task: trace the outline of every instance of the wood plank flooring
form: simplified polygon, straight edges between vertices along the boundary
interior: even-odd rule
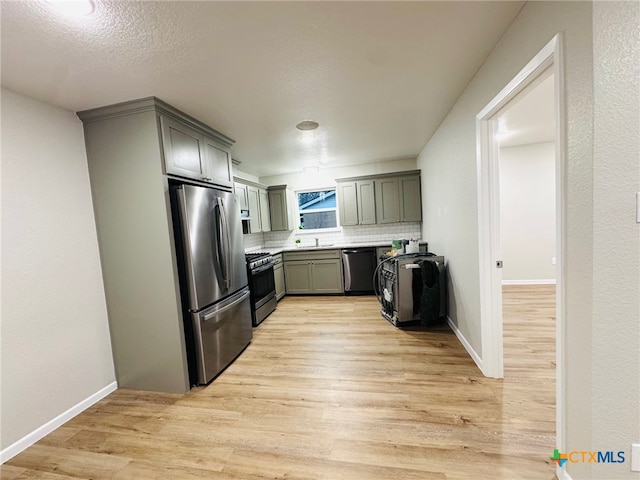
[[[485,379],[449,328],[398,330],[382,318],[374,297],[286,297],[275,312],[256,330],[252,345],[211,385],[180,395],[119,389],[1,467],[2,480],[125,479],[331,479],[484,480],[552,479],[554,470],[548,458],[554,447],[553,309],[548,305],[554,299],[518,287],[504,291],[506,380]]]

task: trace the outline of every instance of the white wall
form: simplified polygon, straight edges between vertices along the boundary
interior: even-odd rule
[[[3,89],[1,101],[2,131],[2,253],[1,424],[3,457],[11,448],[7,448],[64,412],[105,388],[114,388],[115,378],[89,180],[82,125],[73,113],[22,96]]]
[[[626,450],[627,462],[615,465],[571,464],[564,467],[574,479],[639,479],[640,474],[630,472],[629,457],[630,441],[640,441],[640,389],[639,340],[640,246],[638,226],[634,221],[634,191],[638,190],[639,116],[640,3],[629,2],[528,2],[476,75],[419,156],[418,163],[423,175],[423,235],[430,239],[431,248],[449,258],[451,317],[474,349],[482,356],[480,330],[475,116],[555,34],[562,33],[566,120],[566,159],[563,167],[565,240],[562,300],[565,337],[563,358],[566,374],[562,388],[567,405],[561,427],[565,434],[564,450]]]
[[[555,280],[555,267],[552,263],[552,257],[556,256],[555,245],[556,241],[555,232],[555,144],[553,142],[501,148],[499,164],[500,182],[500,218],[502,258],[504,262],[503,281],[524,283],[537,280],[551,282]]]
[[[594,444],[613,449],[619,446],[627,450],[632,442],[640,443],[640,224],[635,222],[635,193],[640,191],[640,3],[595,2],[593,19],[594,47],[594,186],[593,290],[592,367],[592,398],[593,406],[592,433]],[[626,462],[614,469],[606,465],[593,465],[593,478],[640,479],[640,473],[631,473]]]

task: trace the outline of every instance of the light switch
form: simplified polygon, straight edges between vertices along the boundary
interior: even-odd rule
[[[640,472],[640,443],[636,444],[632,444],[631,449],[631,471],[638,472]]]

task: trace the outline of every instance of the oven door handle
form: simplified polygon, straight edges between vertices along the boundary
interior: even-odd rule
[[[261,273],[269,269],[274,267],[274,263],[270,262],[268,263],[263,265],[257,268],[251,270],[251,274],[254,275]]]

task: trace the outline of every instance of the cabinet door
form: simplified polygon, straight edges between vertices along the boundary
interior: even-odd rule
[[[284,263],[284,268],[286,292],[288,294],[307,294],[312,293],[311,263],[307,261],[289,261]]]
[[[342,270],[342,264],[341,260],[338,259],[334,260],[316,260],[312,261],[312,282],[313,292],[319,294],[340,293],[344,293],[344,288]]]
[[[360,181],[356,182],[357,192],[357,203],[359,219],[359,224],[364,225],[375,224],[376,222],[375,195],[374,182],[373,180],[367,180],[365,181]]]
[[[248,210],[249,208],[248,199],[247,186],[241,183],[235,182],[234,185],[234,190],[240,206],[240,210]]]
[[[169,117],[162,116],[160,117],[166,173],[205,181],[206,175],[203,160],[203,138],[201,134],[195,130]]]
[[[270,190],[268,191],[271,227],[271,231],[284,231],[289,230],[292,228],[289,224],[286,191],[285,189],[279,189],[277,190]]]
[[[247,189],[248,200],[249,214],[251,219],[250,223],[250,227],[251,233],[256,233],[261,231],[260,211],[259,204],[259,198],[258,189],[254,187],[248,186]]]
[[[216,141],[210,137],[204,136],[203,141],[204,164],[205,174],[209,182],[219,185],[228,186],[232,186],[232,179],[231,164],[228,152],[222,149]]]
[[[340,225],[347,226],[358,225],[359,221],[358,214],[357,193],[356,182],[347,182],[338,184],[338,206],[340,222]]]
[[[267,232],[271,231],[271,226],[269,204],[269,199],[267,191],[263,189],[258,189],[259,197],[259,204],[261,224],[261,228],[262,232]]]
[[[399,180],[401,196],[401,221],[410,222],[418,222],[422,220],[421,213],[421,201],[420,178],[419,176],[413,176],[409,177],[400,177]]]
[[[399,182],[397,177],[395,178],[383,178],[375,181],[375,191],[376,207],[377,223],[382,224],[400,222],[400,206]]]
[[[280,265],[276,265],[274,268],[275,287],[276,293],[276,299],[279,300],[284,296],[286,291],[284,271],[282,264]]]

